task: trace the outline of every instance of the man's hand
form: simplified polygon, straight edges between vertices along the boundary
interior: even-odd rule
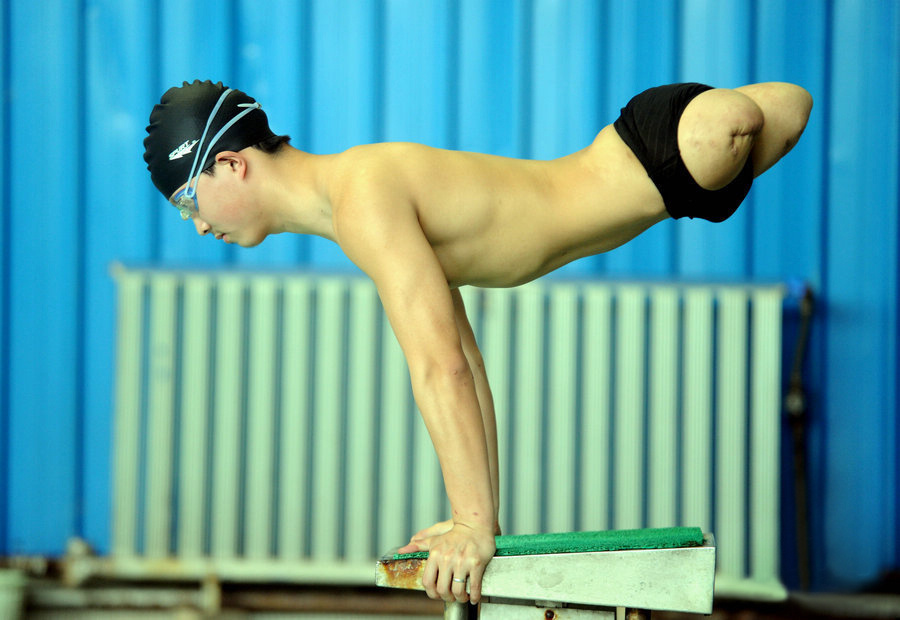
[[[421,530],[412,536],[408,545],[398,550],[398,553],[412,553],[420,550],[415,544],[423,541],[424,539],[443,534],[451,530],[454,524],[453,519],[448,519],[437,523]],[[502,533],[498,522],[495,522],[494,531],[494,536],[500,536]]]
[[[426,539],[443,534],[451,530],[454,524],[453,519],[448,519],[421,530],[412,536],[408,545],[398,550],[398,553],[412,553],[420,550],[417,544],[422,542]],[[426,547],[421,550],[426,550]]]
[[[423,584],[429,597],[450,602],[471,602],[476,605],[481,599],[481,583],[484,572],[495,551],[495,539],[491,528],[476,528],[460,523],[445,521],[418,532],[408,545],[398,550],[399,554],[420,551],[430,551],[423,576]],[[468,581],[468,594],[466,588],[466,581]]]

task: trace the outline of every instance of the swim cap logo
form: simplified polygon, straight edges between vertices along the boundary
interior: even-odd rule
[[[198,140],[187,140],[179,146],[169,154],[168,159],[171,161],[181,158],[186,155],[190,153],[195,145],[197,144]]]

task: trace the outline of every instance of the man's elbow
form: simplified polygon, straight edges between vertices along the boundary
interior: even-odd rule
[[[410,371],[413,382],[425,388],[435,388],[466,384],[470,384],[473,379],[472,371],[464,354],[461,352],[431,357],[415,362],[410,362]]]

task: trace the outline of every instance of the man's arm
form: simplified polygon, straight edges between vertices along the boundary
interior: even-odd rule
[[[377,175],[367,183],[361,170],[355,182],[358,199],[344,195],[335,224],[338,241],[348,256],[374,280],[386,313],[408,363],[415,398],[438,455],[452,511],[453,528],[446,533],[429,539],[419,547],[430,552],[423,581],[428,594],[449,600],[467,601],[464,579],[468,577],[472,602],[480,599],[481,576],[494,551],[494,500],[487,444],[474,379],[463,348],[452,295],[438,259],[420,227],[416,214],[408,198],[386,187]]]
[[[463,300],[458,288],[451,291],[453,300],[456,322],[460,335],[461,345],[474,379],[476,393],[482,415],[488,452],[494,507],[494,535],[501,535],[499,520],[499,466],[496,423],[493,400],[482,357],[472,329],[467,317]],[[426,539],[443,534],[453,528],[453,519],[434,524],[415,533],[408,544],[399,551],[403,553],[417,550],[421,544],[427,544]]]
[[[494,527],[496,536],[501,533],[499,522],[500,494],[498,448],[497,430],[493,399],[486,372],[483,359],[467,316],[463,300],[459,290],[455,288],[452,292],[456,322],[460,335],[462,347],[475,381],[475,387],[483,422],[488,453],[494,504]]]

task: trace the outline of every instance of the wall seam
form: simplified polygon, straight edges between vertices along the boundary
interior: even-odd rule
[[[11,443],[9,436],[10,400],[9,396],[10,380],[10,314],[10,293],[9,288],[11,269],[10,263],[11,219],[9,208],[1,208],[0,213],[0,283],[3,287],[0,291],[0,443],[0,490],[0,539],[0,555],[9,551],[8,531],[9,493],[9,456]],[[3,141],[0,148],[4,154],[10,152],[9,143],[11,95],[10,87],[11,57],[10,29],[9,24],[11,16],[10,3],[4,2],[0,7],[0,66],[0,125]],[[0,159],[0,199],[3,205],[10,205],[11,192],[9,180],[12,176],[9,169],[13,164]]]
[[[74,441],[73,494],[76,504],[73,508],[72,532],[82,537],[84,530],[85,482],[85,460],[86,368],[88,361],[88,351],[86,334],[87,324],[87,268],[88,226],[86,221],[87,213],[87,162],[90,157],[79,157],[77,161],[76,199],[77,209],[80,216],[76,217],[77,237],[80,241],[76,250],[75,263],[75,283],[76,330],[75,337],[76,361],[73,378],[77,392],[74,404]],[[78,31],[76,46],[77,79],[79,86],[76,98],[76,129],[83,154],[90,150],[90,142],[88,138],[86,105],[87,71],[86,0],[81,0],[78,5],[76,18]]]

